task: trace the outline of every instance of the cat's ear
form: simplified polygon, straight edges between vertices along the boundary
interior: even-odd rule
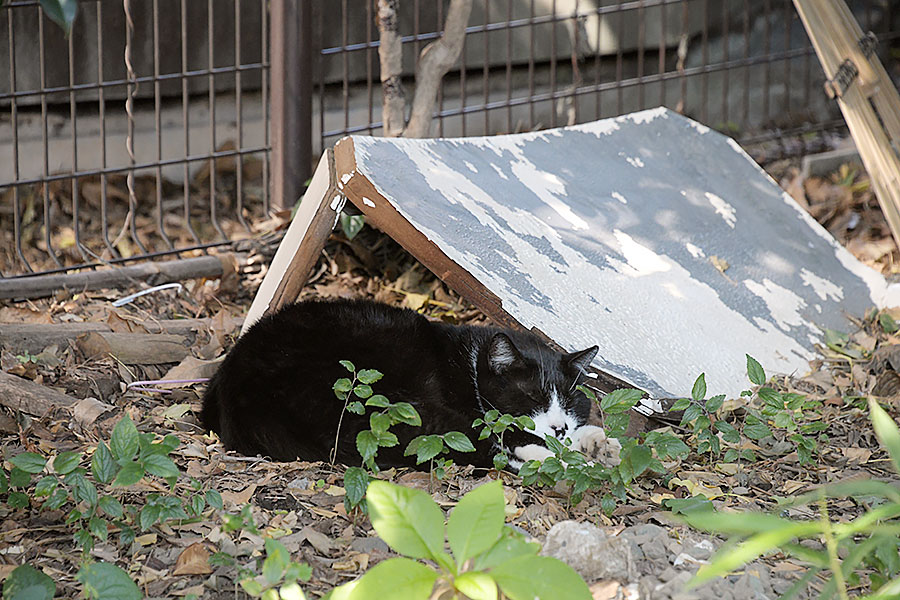
[[[564,355],[563,360],[563,364],[568,372],[576,376],[585,373],[600,349],[596,345],[584,350]]]
[[[505,333],[496,333],[491,340],[488,349],[488,361],[491,368],[494,373],[499,374],[503,373],[518,362],[522,360],[522,356],[511,339]]]

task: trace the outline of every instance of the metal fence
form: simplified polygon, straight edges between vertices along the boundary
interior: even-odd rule
[[[270,210],[291,207],[322,148],[351,133],[380,134],[380,89],[374,0],[81,0],[74,33],[68,39],[41,14],[36,0],[14,0],[0,9],[0,279],[174,253],[190,253],[252,235]],[[823,74],[790,0],[478,0],[472,10],[460,66],[444,77],[435,110],[434,136],[462,136],[515,132],[578,123],[659,105],[668,106],[737,138],[763,161],[827,147],[830,133],[841,126],[840,114],[822,91]],[[438,37],[448,0],[405,0],[399,4],[404,53],[404,86],[412,92],[416,59],[423,47]],[[890,0],[855,0],[850,3],[863,26],[879,35],[881,58],[896,75],[900,12]]]

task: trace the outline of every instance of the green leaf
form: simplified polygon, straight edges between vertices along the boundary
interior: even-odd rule
[[[20,488],[25,487],[31,482],[31,477],[29,473],[15,466],[11,470],[9,476],[9,486]]]
[[[288,567],[284,575],[284,580],[287,581],[297,581],[295,580],[309,581],[312,575],[312,567],[306,563],[301,563],[291,562]]]
[[[78,0],[39,0],[45,15],[63,29],[66,37],[70,36],[73,23],[77,13]]]
[[[382,539],[396,552],[415,558],[434,558],[443,550],[444,538],[444,522],[443,513],[434,501],[423,491],[407,488],[382,481],[374,481],[368,485],[367,502],[373,527]]]
[[[625,450],[622,457],[622,461],[618,468],[620,472],[630,481],[636,478],[646,471],[650,465],[653,457],[650,449],[645,446],[635,446]]]
[[[498,540],[504,525],[505,505],[502,485],[499,480],[479,486],[465,495],[451,513],[447,525],[447,536],[451,550],[457,563],[461,565],[471,557],[481,553],[494,545]]]
[[[474,452],[475,449],[472,443],[466,435],[457,431],[450,431],[443,435],[445,444],[452,449],[461,452]]]
[[[695,381],[692,387],[691,396],[695,402],[700,403],[702,402],[706,395],[707,388],[705,380],[705,373],[701,373]]]
[[[49,475],[40,479],[37,483],[34,490],[34,497],[41,497],[50,496],[57,487],[58,483],[58,479],[54,476]]]
[[[366,461],[373,457],[376,453],[378,448],[378,443],[374,433],[370,430],[362,430],[357,434],[356,441],[356,447],[363,460]]]
[[[73,472],[66,476],[64,480],[70,487],[74,494],[76,501],[81,502],[86,502],[92,506],[96,505],[98,501],[98,493],[94,484],[79,472]]]
[[[6,494],[9,490],[9,480],[7,475],[4,469],[0,468],[0,494]]]
[[[696,512],[699,513],[714,512],[714,507],[711,501],[701,494],[686,498],[673,498],[663,500],[662,504],[669,509],[675,514],[680,514],[685,515]]]
[[[347,378],[339,378],[333,385],[333,391],[338,394],[345,394],[349,392],[352,388],[352,381]]]
[[[700,406],[692,403],[685,410],[682,417],[681,425],[686,425],[691,423],[697,420],[702,414],[702,410]]]
[[[521,415],[515,419],[516,424],[518,425],[520,429],[533,431],[536,427],[534,422],[529,416],[525,415]]]
[[[390,405],[389,401],[384,395],[376,394],[367,399],[365,405],[380,408],[384,408]]]
[[[688,585],[693,586],[727,573],[767,552],[780,547],[796,537],[800,537],[812,534],[818,531],[822,525],[816,522],[802,522],[798,523],[787,520],[782,520],[786,523],[778,528],[758,533],[736,547],[730,547],[727,551],[718,553],[712,557],[709,564],[702,566],[695,576]],[[689,523],[722,516],[727,513],[715,513],[695,516],[686,516]]]
[[[67,452],[62,452],[54,459],[53,466],[54,471],[60,474],[64,475],[75,469],[78,465],[81,459],[81,453],[74,451],[65,451]]]
[[[541,548],[540,544],[533,542],[526,542],[520,535],[510,528],[506,527],[500,540],[485,552],[474,558],[472,569],[477,570],[485,570],[505,562],[513,558],[537,554]]]
[[[358,401],[353,401],[355,402],[350,402],[347,406],[346,411],[359,415],[365,414],[365,409],[362,403]]]
[[[365,495],[367,487],[369,483],[369,476],[367,472],[360,467],[349,467],[346,471],[344,477],[344,486],[346,493],[346,498],[351,507],[359,505]]]
[[[756,385],[763,385],[766,381],[765,373],[763,368],[757,360],[748,354],[746,355],[747,372],[749,380]]]
[[[151,454],[143,459],[142,463],[145,470],[153,475],[163,478],[177,477],[179,474],[178,466],[167,456],[162,454]]]
[[[371,397],[373,394],[372,388],[369,385],[362,384],[356,385],[353,389],[353,393],[358,397],[364,399]]]
[[[600,405],[602,412],[612,414],[623,413],[629,410],[639,402],[643,395],[641,390],[629,388],[624,388],[615,390],[602,398]]]
[[[511,600],[589,600],[593,597],[588,587],[578,574],[569,566],[554,558],[542,556],[524,556],[509,560],[493,568],[490,573],[504,594]]]
[[[492,410],[487,411],[484,416],[484,420],[489,423],[496,421],[499,416],[499,411],[495,409],[490,409]]]
[[[376,382],[382,379],[383,375],[382,373],[376,370],[372,369],[364,369],[359,371],[357,377],[360,382],[364,384],[371,384]]]
[[[900,430],[897,425],[881,407],[875,399],[870,397],[869,402],[870,416],[877,437],[888,453],[893,463],[896,472],[900,474]]]
[[[107,520],[95,516],[90,518],[89,523],[89,529],[92,534],[99,539],[105,541],[108,535],[108,529]]]
[[[114,479],[113,484],[114,485],[127,487],[135,484],[143,478],[144,474],[144,467],[139,463],[131,461],[124,464]]]
[[[436,435],[427,435],[421,440],[416,449],[416,461],[418,465],[440,454],[444,447],[444,443],[440,436]]]
[[[44,470],[47,460],[38,454],[30,452],[23,452],[11,458],[10,461],[13,465],[25,473],[34,474],[40,473]]]
[[[430,597],[434,584],[438,577],[438,573],[425,565],[407,558],[391,558],[380,563],[373,567],[360,578],[351,595],[341,597],[359,599],[400,600],[426,600]]]
[[[83,566],[77,575],[77,579],[83,584],[86,595],[97,600],[141,600],[143,595],[137,586],[124,570],[112,564],[100,562]]]
[[[652,431],[647,434],[644,441],[644,445],[656,449],[658,456],[663,459],[670,458],[684,458],[689,454],[690,450],[688,446],[676,435],[669,433],[663,433]]]
[[[153,504],[147,504],[140,510],[139,517],[139,525],[142,530],[146,530],[154,524],[160,519],[160,514],[162,510],[161,506]]]
[[[42,508],[46,510],[56,510],[63,506],[68,500],[68,494],[66,490],[62,488],[57,488],[49,498],[44,503]]]
[[[353,371],[354,373],[356,369],[354,365],[351,361],[345,360],[340,360],[339,363],[341,365],[347,370],[352,373]]]
[[[41,571],[28,564],[24,564],[15,568],[9,575],[3,585],[3,600],[49,600],[54,597],[56,590],[55,581]]]
[[[469,571],[461,574],[455,578],[454,582],[455,588],[473,600],[497,600],[497,586],[493,579],[487,574],[475,571]]]
[[[29,496],[23,492],[15,491],[8,494],[7,501],[8,505],[12,508],[26,508],[29,504]],[[62,491],[61,489],[56,491]]]
[[[715,424],[716,429],[722,434],[723,440],[729,443],[733,443],[735,444],[740,442],[740,434],[729,422],[719,420]]]
[[[882,328],[884,332],[889,334],[897,332],[900,327],[890,314],[884,312],[879,315],[879,323]]]
[[[714,413],[718,411],[722,406],[726,397],[723,393],[709,398],[706,402],[706,410],[710,413]]]
[[[412,426],[421,426],[422,422],[419,414],[415,408],[410,404],[405,402],[395,403],[389,410],[391,415],[396,420]]]
[[[268,536],[265,540],[266,558],[263,562],[262,571],[263,576],[270,585],[278,583],[281,579],[290,561],[290,554],[284,545],[275,539]]]
[[[130,417],[126,414],[116,425],[113,430],[110,442],[110,449],[114,458],[121,464],[131,460],[135,457],[139,446],[139,439],[137,430]]]
[[[509,457],[505,452],[501,452],[494,455],[492,461],[495,469],[501,470],[507,466],[509,462]]]
[[[123,507],[117,499],[111,496],[103,496],[98,500],[98,505],[101,510],[110,517],[114,519],[118,519],[122,518],[124,511]]]
[[[388,415],[380,413],[372,413],[369,420],[371,430],[376,434],[386,432],[391,425],[391,420]]]
[[[101,441],[98,445],[91,459],[91,467],[94,478],[101,483],[108,483],[112,481],[118,471],[119,467],[105,443]]]
[[[218,510],[223,510],[223,501],[221,495],[215,490],[208,490],[205,494],[206,501],[209,505]]]
[[[348,240],[351,240],[361,231],[365,224],[365,215],[351,215],[345,212],[340,215],[341,228]]]
[[[678,398],[669,409],[670,412],[683,411],[691,405],[691,400],[686,398]]]

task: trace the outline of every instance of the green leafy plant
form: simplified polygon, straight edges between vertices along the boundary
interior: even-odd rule
[[[819,518],[805,521],[794,520],[771,514],[752,512],[686,512],[683,518],[695,528],[733,536],[733,543],[721,550],[700,570],[692,581],[693,586],[729,572],[766,553],[777,550],[794,556],[810,565],[810,569],[795,587],[795,593],[816,575],[827,574],[827,582],[817,597],[826,600],[836,595],[843,600],[850,598],[850,588],[867,589],[867,599],[886,599],[900,597],[900,485],[874,480],[856,480],[827,485],[781,504],[780,509],[809,505],[818,508]],[[900,474],[900,429],[874,399],[869,399],[870,415],[876,435],[890,457],[894,469]],[[832,521],[828,511],[828,500],[853,498],[865,511],[852,520]],[[821,545],[802,544],[801,540],[817,540]]]
[[[32,500],[24,490],[31,485],[32,476],[49,471],[34,483],[33,496],[43,510],[55,510],[71,504],[66,523],[75,527],[74,540],[86,553],[92,548],[94,539],[107,540],[110,524],[119,528],[121,544],[129,544],[135,538],[134,526],[144,531],[156,523],[172,519],[179,520],[199,515],[208,503],[221,508],[221,497],[212,489],[204,494],[195,493],[187,503],[170,494],[150,493],[143,506],[133,505],[125,506],[113,495],[98,493],[97,485],[110,484],[115,487],[130,487],[149,475],[159,477],[173,487],[180,471],[168,455],[180,444],[176,436],[168,435],[160,439],[150,433],[140,433],[127,415],[114,427],[109,446],[102,442],[95,448],[90,461],[90,471],[81,465],[84,458],[83,453],[72,451],[61,452],[51,461],[35,453],[27,452],[12,457],[8,484],[15,489],[9,493],[7,501],[12,508],[25,508]],[[2,475],[0,487],[6,487],[7,479]]]
[[[499,481],[483,485],[465,495],[451,513],[446,523],[442,511],[426,493],[381,481],[374,481],[369,486],[367,497],[372,524],[379,536],[395,551],[405,556],[385,560],[372,568],[357,580],[334,589],[327,597],[333,600],[425,600],[444,591],[456,599],[463,595],[473,600],[497,600],[499,589],[509,600],[586,600],[592,598],[588,587],[575,571],[557,559],[537,555],[540,545],[525,541],[519,533],[504,524],[504,500],[502,487]]]
[[[348,240],[353,240],[360,231],[362,230],[366,223],[364,215],[352,215],[342,212],[340,218],[341,229]]]
[[[332,451],[331,462],[335,461],[344,411],[364,416],[367,408],[381,409],[369,413],[369,429],[361,430],[356,436],[356,446],[364,465],[374,472],[379,471],[376,462],[378,448],[396,446],[399,442],[397,436],[390,431],[391,427],[401,423],[413,426],[421,426],[421,417],[412,405],[406,402],[392,403],[383,395],[373,393],[371,385],[384,377],[381,372],[371,369],[362,369],[358,371],[353,363],[344,359],[339,363],[352,374],[352,378],[342,378],[337,380],[332,387],[337,398],[344,401],[344,409],[341,414],[335,438],[335,444]]]
[[[40,0],[40,4],[45,15],[62,28],[67,38],[71,33],[71,29],[77,13],[78,0]],[[0,4],[5,4],[10,2],[10,0],[0,0]]]
[[[82,567],[77,576],[89,598],[110,598],[110,590],[121,590],[124,598],[141,596],[127,573],[114,565],[88,560],[96,539],[104,542],[117,528],[120,544],[127,545],[134,541],[136,529],[145,530],[157,523],[173,520],[182,521],[198,517],[207,507],[222,508],[222,497],[214,490],[204,490],[199,482],[192,480],[188,497],[182,498],[172,493],[150,493],[143,497],[143,503],[121,504],[119,490],[124,491],[150,476],[165,481],[172,491],[180,472],[169,455],[180,443],[174,435],[161,437],[148,433],[139,433],[129,417],[125,416],[115,426],[108,444],[100,442],[90,455],[89,466],[81,466],[86,459],[85,453],[73,451],[61,452],[51,459],[32,452],[21,453],[11,458],[12,468],[8,474],[0,468],[0,493],[7,493],[6,503],[15,510],[38,504],[41,510],[56,510],[69,506],[65,524],[74,530],[74,542],[82,551]],[[22,571],[11,584],[15,590],[19,585],[44,586],[33,572]]]
[[[509,429],[528,430],[534,430],[535,424],[530,417],[523,415],[518,417],[508,414],[501,414],[497,409],[491,409],[485,413],[484,417],[475,419],[472,425],[473,429],[482,427],[478,437],[479,441],[484,440],[493,435],[497,438],[497,445],[499,449],[492,459],[495,468],[499,470],[505,468],[509,463],[509,456],[503,441],[504,433]]]
[[[282,543],[271,537],[266,537],[264,542],[265,546],[266,556],[262,561],[261,574],[257,576],[246,575],[238,581],[244,591],[252,597],[261,597],[265,600],[305,600],[305,595],[297,582],[309,580],[312,574],[312,569],[308,564],[291,561],[289,552]]]
[[[475,451],[473,444],[464,433],[456,431],[451,431],[441,435],[433,434],[418,436],[411,440],[404,452],[404,456],[416,455],[416,464],[421,464],[426,461],[430,461],[430,472],[440,480],[444,477],[446,467],[452,464],[451,460],[438,458],[438,465],[435,469],[435,458],[442,454],[447,453],[450,449],[466,453]]]

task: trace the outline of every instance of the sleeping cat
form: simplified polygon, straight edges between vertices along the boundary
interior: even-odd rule
[[[410,440],[419,435],[459,431],[467,434],[476,447],[476,453],[450,453],[456,463],[488,467],[497,449],[494,437],[479,442],[471,425],[489,409],[533,418],[534,431],[506,431],[503,440],[515,469],[527,461],[552,455],[543,442],[545,434],[573,441],[573,447],[610,466],[619,463],[619,441],[608,439],[601,428],[586,424],[590,407],[588,399],[576,388],[597,351],[597,346],[569,354],[558,353],[531,334],[485,327],[451,325],[430,321],[413,311],[365,300],[332,300],[295,303],[259,320],[237,342],[209,384],[203,399],[202,424],[216,432],[226,447],[247,455],[260,454],[278,460],[329,460],[343,406],[332,390],[335,381],[348,375],[338,361],[347,359],[360,368],[381,370],[384,376],[373,388],[392,402],[408,402],[416,408],[422,419],[421,427],[398,424],[390,430],[399,437],[399,445],[378,450],[377,462],[381,466],[414,465],[415,457],[402,455]],[[344,412],[336,459],[347,465],[361,462],[354,443],[358,432],[368,428],[368,417]]]

